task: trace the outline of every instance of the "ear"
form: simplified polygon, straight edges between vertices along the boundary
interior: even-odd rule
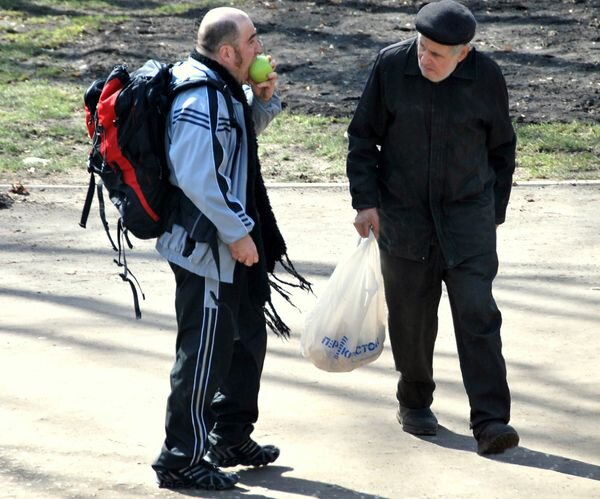
[[[459,62],[460,63],[461,62],[466,58],[471,49],[470,43],[465,45],[464,44],[459,53],[458,63]]]
[[[224,44],[219,47],[218,54],[219,61],[226,64],[235,59],[235,55],[234,50],[232,46],[228,44]]]

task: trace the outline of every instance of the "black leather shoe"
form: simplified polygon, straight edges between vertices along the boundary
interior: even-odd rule
[[[414,409],[405,408],[400,406],[397,413],[397,421],[401,424],[404,431],[416,435],[436,435],[438,423],[437,419],[430,408]]]
[[[501,422],[491,422],[484,427],[477,437],[477,451],[479,455],[498,454],[506,450],[517,446],[519,442],[519,436],[516,430],[511,426]]]

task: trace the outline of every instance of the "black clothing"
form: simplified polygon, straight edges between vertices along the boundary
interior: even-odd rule
[[[489,58],[473,49],[450,77],[436,84],[424,78],[418,67],[416,38],[382,49],[377,59],[348,130],[349,150],[347,169],[354,208],[380,207],[380,248],[392,255],[425,262],[433,236],[438,238],[448,265],[452,267],[469,257],[494,251],[496,245],[495,224],[503,223],[510,193],[514,166],[515,136],[508,113],[508,99],[504,79],[497,65]]]
[[[191,55],[220,76],[228,93],[243,106],[244,128],[248,141],[241,141],[241,134],[232,111],[228,109],[229,118],[224,122],[220,122],[210,95],[206,120],[212,123],[226,123],[237,136],[237,144],[248,143],[245,213],[255,223],[250,233],[259,254],[259,262],[249,268],[237,262],[233,268],[232,282],[222,279],[217,237],[209,241],[219,276],[196,273],[169,260],[177,282],[175,303],[177,323],[176,358],[171,373],[171,392],[168,398],[166,416],[166,437],[160,454],[153,465],[156,471],[182,470],[199,464],[211,444],[228,447],[247,442],[258,417],[258,396],[266,346],[266,325],[280,335],[289,336],[289,329],[271,306],[271,287],[289,299],[281,284],[310,289],[310,284],[298,274],[287,256],[285,242],[278,228],[261,174],[252,112],[242,86],[217,62],[196,53]],[[269,275],[277,262],[300,283],[289,283],[273,277],[277,282],[271,282]],[[196,241],[189,241],[189,232],[186,239],[191,243],[188,256],[193,256]],[[212,132],[208,125],[199,127],[199,133]],[[175,247],[180,241],[171,242]]]
[[[398,385],[397,398],[401,407],[419,409],[431,406],[435,385],[432,366],[434,347],[438,326],[437,312],[442,290],[442,280],[446,284],[451,308],[462,376],[471,407],[470,421],[473,428],[478,428],[490,421],[508,422],[510,418],[510,395],[506,379],[506,367],[501,351],[500,327],[503,320],[492,295],[492,282],[496,274],[498,263],[495,253],[473,257],[452,269],[446,269],[438,246],[432,246],[430,263],[424,264],[381,253],[382,270],[389,313],[389,336],[396,368],[401,374]]]
[[[353,208],[378,208],[380,223],[379,242],[389,318],[389,334],[396,367],[401,374],[397,395],[400,407],[422,409],[431,406],[435,387],[432,365],[442,281],[447,284],[463,380],[471,406],[471,425],[476,433],[489,421],[508,422],[510,415],[510,397],[500,339],[501,315],[492,296],[492,283],[497,271],[496,226],[504,221],[514,170],[515,136],[508,113],[508,98],[504,79],[497,65],[489,58],[473,49],[449,77],[435,84],[423,77],[418,65],[416,38],[386,47],[380,52],[349,127],[349,151],[347,165]]]
[[[206,453],[209,442],[235,444],[248,439],[258,418],[258,396],[267,340],[266,328],[262,307],[253,302],[248,286],[247,269],[239,263],[236,267],[233,284],[229,284],[202,277],[171,263],[177,284],[175,305],[177,313],[178,330],[176,342],[176,359],[171,372],[171,391],[167,403],[165,430],[166,438],[159,456],[153,464],[154,468],[176,470],[197,464]]]

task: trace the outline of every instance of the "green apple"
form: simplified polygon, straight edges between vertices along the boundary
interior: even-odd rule
[[[274,71],[266,55],[260,54],[255,59],[249,68],[249,75],[250,79],[256,83],[261,83],[267,80],[269,74]]]

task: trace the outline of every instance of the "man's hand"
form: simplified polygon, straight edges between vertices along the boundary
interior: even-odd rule
[[[253,265],[259,261],[259,258],[256,246],[250,235],[247,235],[237,241],[228,245],[233,258],[237,261],[249,267]]]
[[[364,238],[368,237],[370,228],[372,229],[376,239],[379,239],[379,216],[377,208],[368,208],[359,211],[355,218],[354,225],[360,236]]]
[[[256,83],[249,79],[249,83],[253,91],[254,95],[263,101],[268,102],[272,97],[275,91],[277,83],[278,76],[275,70],[277,64],[274,59],[270,56],[268,56],[270,62],[273,69],[273,71],[268,75],[268,79],[264,82],[260,83]]]

